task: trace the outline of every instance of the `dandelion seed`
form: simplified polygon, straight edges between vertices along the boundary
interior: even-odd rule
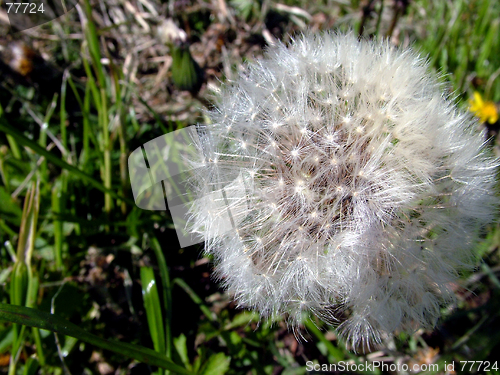
[[[199,160],[216,155],[218,162],[196,171],[196,192],[200,198],[227,186],[227,211],[216,207],[218,212],[231,211],[235,228],[224,232],[216,228],[208,207],[193,204],[190,221],[191,229],[205,240],[205,251],[215,257],[217,275],[240,306],[259,311],[262,317],[274,318],[288,314],[287,322],[294,326],[299,325],[307,312],[337,326],[339,333],[354,346],[379,342],[384,335],[398,331],[435,326],[441,307],[454,299],[450,284],[460,271],[474,262],[471,249],[480,228],[492,220],[498,203],[493,193],[498,162],[486,153],[483,138],[472,115],[462,112],[443,94],[441,84],[429,74],[426,62],[410,51],[396,51],[388,43],[360,42],[352,35],[325,34],[300,36],[289,46],[278,44],[257,64],[249,64],[240,77],[222,89],[219,109],[209,113],[212,124],[200,133]],[[279,82],[281,87],[272,94],[279,106],[269,104],[269,89]],[[235,188],[234,179],[243,175],[244,188]]]

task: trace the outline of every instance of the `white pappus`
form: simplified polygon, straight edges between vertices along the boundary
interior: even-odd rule
[[[497,161],[485,151],[484,138],[471,115],[460,111],[431,74],[424,60],[409,50],[398,50],[384,42],[359,41],[352,35],[324,33],[300,35],[288,46],[281,44],[267,51],[264,58],[248,65],[237,79],[222,88],[217,108],[209,113],[212,124],[201,128],[198,146],[200,159],[191,161],[198,169],[193,183],[199,198],[218,195],[220,199],[193,206],[190,211],[190,227],[204,239],[206,252],[214,256],[218,278],[241,306],[257,310],[264,317],[287,316],[290,324],[295,327],[310,313],[337,327],[339,333],[354,347],[380,341],[383,334],[435,325],[442,306],[454,299],[448,284],[475,261],[471,250],[480,229],[492,220],[497,207],[494,189]],[[231,228],[222,231],[216,218],[230,212]]]

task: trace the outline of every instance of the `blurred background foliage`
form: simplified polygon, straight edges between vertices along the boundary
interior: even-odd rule
[[[0,14],[0,344],[0,373],[17,374],[306,374],[308,360],[317,363],[383,361],[388,364],[439,364],[438,369],[423,373],[484,373],[475,367],[462,369],[459,361],[497,361],[500,357],[499,253],[500,233],[494,222],[484,233],[482,242],[477,246],[478,270],[464,275],[456,286],[458,304],[444,310],[437,329],[385,339],[381,346],[355,356],[337,338],[334,331],[318,322],[308,321],[299,342],[282,321],[263,322],[252,312],[239,310],[212,278],[211,262],[202,255],[202,244],[180,250],[169,212],[144,211],[134,206],[127,169],[128,154],[146,142],[171,131],[203,121],[203,110],[210,108],[221,83],[232,78],[245,62],[258,58],[266,47],[306,29],[351,31],[365,38],[388,38],[395,46],[412,47],[427,59],[465,111],[475,96],[475,110],[485,122],[492,150],[497,150],[498,106],[500,99],[500,3],[495,0],[165,0],[81,0],[74,10],[59,19],[22,32],[11,31],[4,10]],[[455,361],[455,371],[446,371],[443,364]],[[376,374],[406,372],[375,370]],[[480,111],[488,111],[494,117],[482,117]]]

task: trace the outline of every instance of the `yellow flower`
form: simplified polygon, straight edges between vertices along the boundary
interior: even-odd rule
[[[487,122],[493,124],[497,122],[499,117],[497,109],[495,103],[491,101],[483,101],[480,93],[474,91],[474,95],[473,99],[469,99],[469,103],[470,105],[469,110],[474,113],[478,117],[479,117],[482,122]]]

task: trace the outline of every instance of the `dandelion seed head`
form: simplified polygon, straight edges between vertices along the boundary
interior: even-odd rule
[[[398,51],[386,43],[358,41],[353,35],[324,34],[300,36],[288,46],[279,43],[267,52],[263,60],[248,65],[244,73],[221,90],[219,108],[209,113],[211,124],[200,133],[199,158],[218,160],[196,174],[196,193],[201,197],[224,191],[224,209],[214,209],[220,213],[230,211],[232,227],[223,232],[216,228],[209,210],[218,206],[192,205],[190,227],[204,239],[206,252],[213,255],[218,276],[240,306],[259,311],[263,317],[273,318],[287,314],[291,326],[299,324],[308,313],[335,325],[340,333],[354,348],[376,342],[386,335],[398,331],[435,326],[441,306],[454,300],[449,285],[464,267],[469,267],[473,261],[471,250],[479,229],[493,219],[497,201],[493,193],[498,162],[486,153],[483,138],[471,116],[462,112],[443,94],[441,86],[429,72],[425,61],[410,51]]]

